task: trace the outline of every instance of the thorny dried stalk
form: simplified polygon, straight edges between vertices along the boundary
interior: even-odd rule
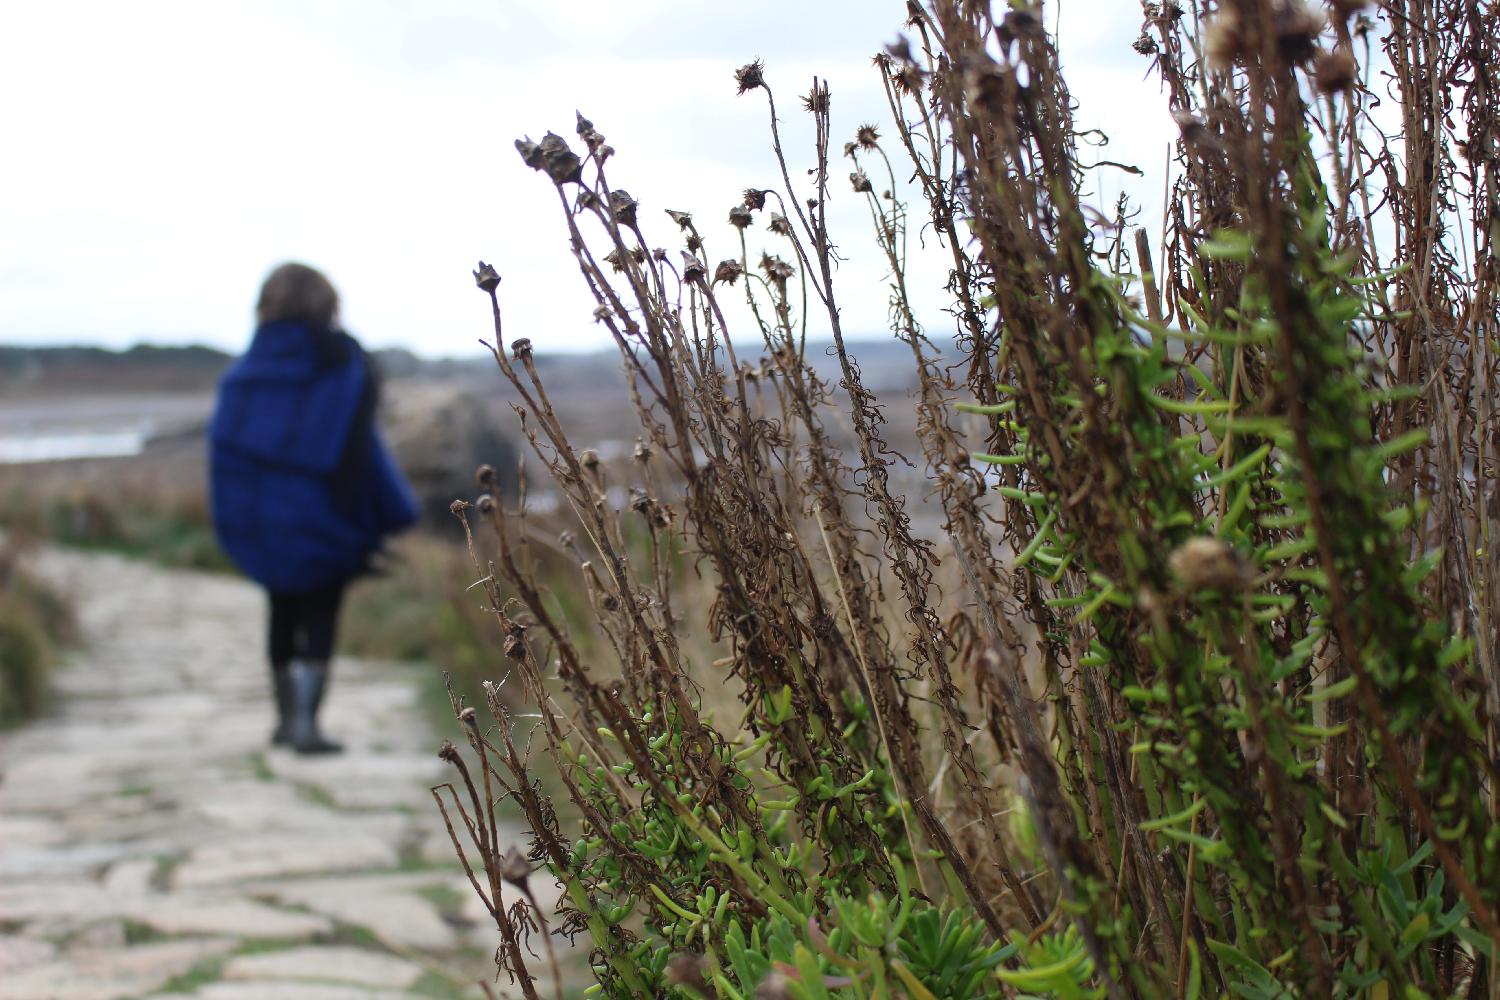
[[[471,545],[518,693],[537,721],[520,752],[510,709],[489,690],[499,748],[460,710],[480,777],[447,747],[465,794],[444,785],[480,863],[464,865],[500,929],[499,962],[534,997],[526,940],[544,921],[531,894],[505,911],[495,809],[514,799],[531,826],[528,860],[560,881],[557,933],[586,939],[605,996],[876,997],[1283,995],[1500,995],[1500,798],[1495,459],[1500,18],[1493,6],[1446,0],[1335,1],[1325,11],[1288,0],[1147,3],[1136,43],[1181,127],[1160,234],[1083,206],[1092,171],[1121,165],[1081,162],[1072,104],[1042,8],[935,0],[908,4],[908,33],[876,59],[892,116],[843,145],[852,191],[833,191],[832,93],[820,79],[801,101],[815,129],[808,186],[792,184],[770,75],[758,61],[734,74],[743,100],[765,100],[781,183],[749,190],[728,215],[735,252],[718,260],[688,214],[670,212],[686,249],[671,255],[647,242],[644,208],[605,178],[612,147],[580,116],[581,156],[557,135],[516,146],[551,182],[598,320],[618,345],[643,433],[633,468],[619,470],[571,442],[524,339],[505,351],[496,272],[483,264],[475,278],[493,302],[496,363],[517,394],[521,430],[566,497],[586,545],[567,578],[542,577],[526,546],[529,528],[489,489],[476,508],[494,554]],[[912,350],[918,439],[942,530],[926,538],[891,475],[902,460],[844,339],[828,203],[850,195],[869,204],[875,245],[888,264],[891,331]],[[946,368],[918,320],[907,283],[910,230],[952,260],[948,287],[961,364]],[[831,333],[840,382],[820,380],[805,355],[809,324]],[[550,590],[585,593],[596,627],[569,629]],[[567,836],[543,787],[561,787],[579,833]],[[689,603],[694,580],[713,587],[710,607]],[[911,173],[920,212],[899,195]],[[776,253],[751,250],[760,225]]]

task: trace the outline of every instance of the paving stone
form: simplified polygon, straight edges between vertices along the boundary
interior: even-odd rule
[[[298,982],[249,981],[215,983],[201,988],[191,996],[191,1000],[408,1000],[413,994],[352,986]],[[153,997],[152,1000],[170,1000],[165,997]]]
[[[51,959],[58,949],[49,942],[9,934],[0,936],[0,979]]]
[[[238,956],[231,960],[224,969],[224,978],[234,980],[298,980],[329,981],[363,986],[407,988],[416,983],[423,971],[419,965],[399,958],[366,949],[351,947],[303,947]]]
[[[321,880],[317,886],[304,886],[289,882],[274,893],[284,903],[301,905],[345,923],[360,926],[388,945],[443,952],[455,949],[460,944],[454,928],[445,922],[429,902],[414,894],[380,890],[358,885],[346,886],[330,880]]]
[[[141,895],[150,891],[159,866],[155,858],[137,858],[116,863],[107,870],[101,880],[103,888],[111,894],[120,895]]]
[[[221,935],[247,939],[298,939],[333,930],[329,918],[313,914],[290,911],[243,899],[211,900],[192,900],[164,894],[142,899],[129,905],[127,916],[161,933],[171,935]]]
[[[126,948],[71,953],[49,962],[33,966],[0,980],[0,1000],[118,1000],[150,992],[205,960],[229,951],[233,945],[230,941],[198,939],[145,944]]]
[[[351,818],[346,830],[331,830],[301,835],[271,834],[226,839],[197,849],[174,872],[171,883],[175,886],[186,887],[233,883],[279,876],[393,867],[399,862],[399,854],[394,844],[358,831],[357,818]]]

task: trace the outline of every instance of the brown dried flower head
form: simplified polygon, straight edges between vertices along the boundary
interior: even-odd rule
[[[859,147],[866,150],[874,150],[878,148],[880,136],[877,127],[873,124],[866,123],[860,126],[856,133],[856,141]]]
[[[743,193],[743,202],[746,208],[752,210],[760,210],[764,208],[766,200],[767,191],[762,189],[748,188]]]
[[[706,274],[706,266],[700,259],[684,250],[681,254],[682,260],[682,276],[684,281],[693,282],[702,281]]]
[[[872,191],[872,185],[867,175],[862,170],[857,170],[850,174],[850,180],[854,191],[860,193],[867,193]]]
[[[501,279],[496,269],[483,261],[479,261],[477,269],[472,272],[477,286],[485,292],[493,294],[499,286]]]
[[[782,286],[794,276],[795,271],[791,264],[779,257],[768,254],[763,254],[760,264],[762,270],[770,280]]]
[[[769,216],[768,228],[772,233],[783,236],[790,237],[793,233],[791,225],[784,215],[776,212],[771,212]]]
[[[610,214],[616,223],[621,226],[632,227],[636,226],[638,203],[623,189],[618,189],[610,192],[609,197]]]
[[[716,266],[713,277],[713,284],[723,283],[733,285],[743,273],[743,268],[739,261],[734,259],[724,259]]]
[[[686,987],[693,992],[707,996],[710,990],[708,975],[709,969],[703,956],[682,954],[675,956],[667,963],[665,979],[667,983],[675,986]]]
[[[1313,58],[1319,51],[1317,40],[1326,25],[1325,13],[1302,0],[1287,0],[1276,12],[1274,23],[1278,53],[1289,64],[1304,64]]]
[[[530,357],[532,353],[532,343],[530,339],[522,337],[517,339],[512,342],[511,347],[512,353],[515,358],[522,359]]]
[[[676,210],[666,209],[666,214],[682,229],[687,230],[692,224],[692,217],[690,213]]]
[[[496,508],[496,504],[492,495],[488,493],[483,493],[478,496],[474,502],[474,506],[480,514],[487,517],[493,515]]]
[[[811,91],[802,100],[805,110],[813,114],[826,113],[830,110],[831,102],[829,89],[826,84],[815,82]]]
[[[763,76],[764,64],[762,60],[756,59],[750,63],[746,64],[735,71],[735,78],[738,85],[737,93],[741,95],[750,90],[764,86],[764,80]]]
[[[1356,81],[1358,68],[1356,60],[1352,53],[1343,46],[1331,51],[1319,51],[1314,58],[1313,78],[1320,91],[1330,94],[1340,93],[1352,87]]]
[[[1236,551],[1222,539],[1206,536],[1196,536],[1174,550],[1168,558],[1168,566],[1189,591],[1208,589],[1231,591],[1242,589],[1249,582],[1249,570]]]
[[[1226,70],[1243,61],[1247,54],[1248,46],[1237,10],[1233,7],[1221,7],[1208,22],[1205,28],[1203,44],[1206,60],[1213,69]]]
[[[581,180],[582,162],[561,137],[549,131],[540,143],[534,143],[527,139],[516,140],[515,145],[527,165],[548,175],[556,184],[577,183]]]
[[[604,142],[604,136],[595,129],[592,122],[584,117],[580,112],[575,112],[577,125],[577,133],[590,150],[596,151]]]
[[[478,466],[475,473],[476,485],[484,491],[492,491],[496,487],[497,475],[495,468],[487,462]]]
[[[530,865],[522,851],[517,847],[513,845],[504,852],[498,862],[497,871],[506,882],[524,888],[531,872]]]
[[[885,46],[885,53],[891,58],[903,63],[909,64],[915,62],[909,39],[902,34],[894,41]]]
[[[736,205],[730,210],[728,219],[729,223],[737,228],[742,230],[749,226],[753,223],[753,217],[749,209],[742,205]]]
[[[915,63],[906,63],[890,77],[897,89],[910,96],[918,96],[924,91],[927,73]]]

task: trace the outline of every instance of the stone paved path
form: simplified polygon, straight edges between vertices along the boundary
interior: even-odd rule
[[[436,738],[418,709],[415,667],[339,661],[325,711],[327,729],[348,747],[341,757],[309,759],[266,747],[271,711],[262,656],[263,598],[239,580],[166,570],[114,557],[47,551],[34,560],[38,573],[75,595],[86,644],[56,675],[57,707],[49,717],[0,736],[0,1000],[109,1000],[151,997],[175,1000],[383,1000],[481,996],[474,984],[486,974],[493,930],[458,869],[427,787],[443,776]]]

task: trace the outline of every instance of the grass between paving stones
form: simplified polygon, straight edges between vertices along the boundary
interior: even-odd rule
[[[148,923],[127,918],[122,921],[122,932],[126,946],[135,946],[159,942],[170,939],[172,936],[164,933]]]
[[[258,780],[265,781],[276,781],[275,772],[270,766],[267,756],[264,751],[258,751],[250,755],[249,760],[252,775]]]
[[[172,977],[155,990],[141,995],[141,1000],[154,996],[182,994],[191,994],[199,988],[222,980],[222,972],[233,954],[206,958],[179,975]]]

